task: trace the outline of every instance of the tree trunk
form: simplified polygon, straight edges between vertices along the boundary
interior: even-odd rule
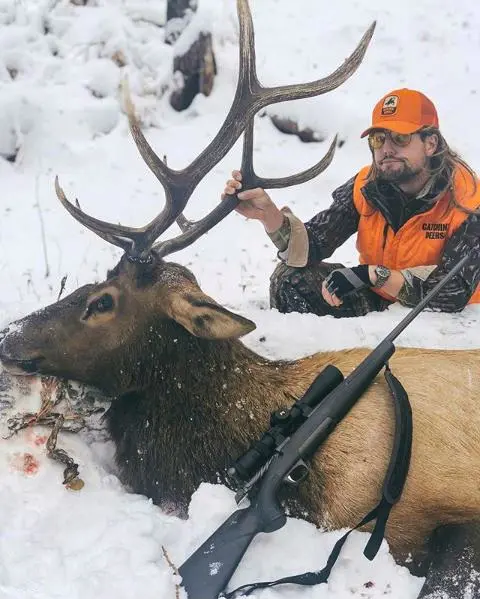
[[[167,22],[168,22],[175,18],[183,19],[186,13],[190,9],[195,12],[197,3],[196,0],[168,0],[167,7]]]
[[[177,88],[171,93],[170,104],[174,109],[180,111],[188,108],[197,94],[201,93],[207,96],[211,93],[216,72],[216,65],[212,43],[212,37],[210,33],[201,33],[184,55],[179,55],[174,58],[173,70],[177,80]],[[188,25],[196,8],[196,0],[168,0],[167,7],[166,43],[174,44],[183,31]]]

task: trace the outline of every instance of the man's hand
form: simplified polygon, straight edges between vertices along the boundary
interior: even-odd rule
[[[353,292],[372,286],[372,282],[369,275],[369,265],[360,265],[352,268],[343,268],[332,271],[324,281],[322,285],[322,296],[327,303],[332,306],[338,306],[342,304],[345,296]]]
[[[327,303],[332,306],[340,306],[343,302],[343,297],[367,287],[374,287],[377,282],[376,265],[361,265],[350,268],[343,268],[332,271],[322,284],[322,296]],[[405,282],[405,278],[401,271],[396,270],[392,270],[388,279],[382,286],[382,291],[384,291],[393,298],[397,297]]]
[[[226,195],[231,195],[238,193],[238,197],[240,201],[239,205],[235,209],[238,213],[247,218],[258,220],[263,224],[267,232],[271,233],[279,229],[283,222],[284,215],[273,202],[268,194],[261,187],[237,193],[242,188],[242,176],[240,171],[236,170],[231,173],[233,178],[227,181],[222,198],[223,200]]]

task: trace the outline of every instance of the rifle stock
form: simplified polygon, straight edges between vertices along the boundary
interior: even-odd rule
[[[234,512],[184,563],[179,569],[183,584],[188,594],[189,599],[216,599],[225,588],[254,537],[260,532],[271,532],[282,527],[286,521],[285,513],[275,497],[268,494],[260,504],[255,503],[247,508]],[[262,512],[265,507],[268,513]]]

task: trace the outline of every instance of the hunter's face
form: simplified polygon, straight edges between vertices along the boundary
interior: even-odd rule
[[[428,168],[429,158],[435,151],[437,144],[437,135],[431,135],[424,138],[418,133],[414,133],[409,136],[403,136],[411,139],[404,146],[394,142],[396,137],[393,132],[385,131],[385,140],[383,144],[380,148],[372,150],[375,163],[378,169],[379,177],[385,180],[399,184],[409,182],[422,173]],[[405,138],[401,140],[405,144]]]

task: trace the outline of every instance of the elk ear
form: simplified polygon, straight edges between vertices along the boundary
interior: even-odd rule
[[[195,336],[210,339],[220,339],[238,338],[254,330],[256,326],[254,322],[239,315],[235,314],[224,308],[202,292],[190,292],[186,294],[178,293],[170,294],[170,301],[166,311],[169,316],[184,327]]]

